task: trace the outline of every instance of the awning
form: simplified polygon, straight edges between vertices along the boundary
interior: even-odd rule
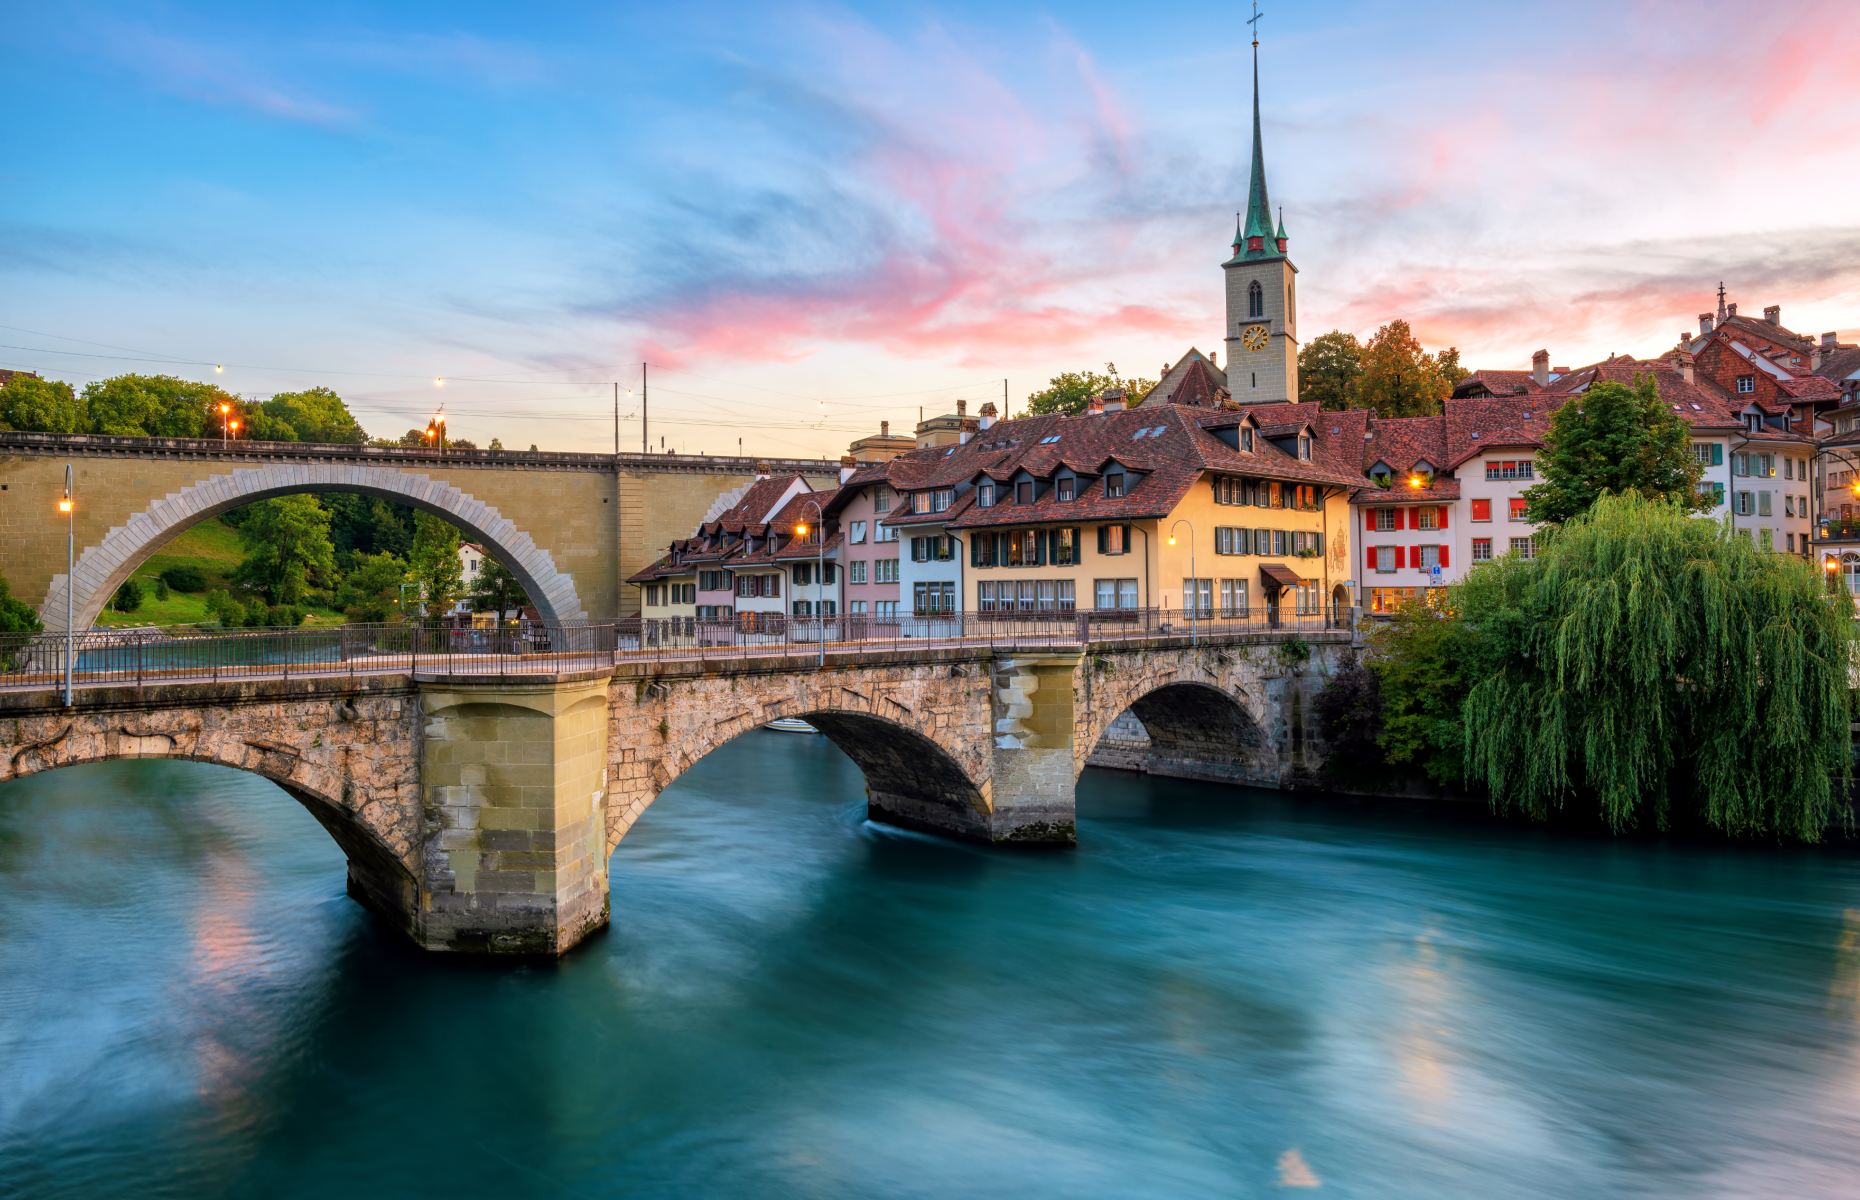
[[[1261,564],[1260,569],[1262,581],[1272,590],[1295,587],[1307,581],[1290,568],[1279,564]]]

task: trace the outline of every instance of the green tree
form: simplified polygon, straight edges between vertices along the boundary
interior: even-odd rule
[[[218,407],[221,403],[242,405],[238,398],[213,385],[173,377],[129,374],[87,384],[83,394],[92,431],[105,435],[165,437],[218,437],[221,431]]]
[[[514,609],[520,609],[527,601],[526,593],[516,579],[502,564],[487,556],[470,592],[473,610],[477,612],[490,612],[500,615]]]
[[[293,433],[289,440],[326,443],[361,444],[368,442],[367,435],[337,392],[319,385],[302,391],[274,394],[262,407],[263,415]]]
[[[1536,462],[1541,481],[1524,492],[1530,521],[1560,524],[1588,510],[1601,494],[1633,492],[1695,511],[1710,508],[1713,502],[1698,490],[1702,467],[1690,449],[1690,426],[1660,400],[1654,378],[1646,374],[1632,388],[1616,382],[1601,382],[1565,401],[1552,418]]]
[[[334,549],[330,540],[330,515],[313,495],[291,495],[252,503],[238,528],[248,554],[234,573],[235,581],[274,604],[301,605],[313,586],[326,586],[335,579]]]
[[[1436,368],[1446,383],[1450,394],[1451,390],[1472,373],[1462,365],[1457,347],[1450,347],[1446,350],[1438,352],[1434,355]]]
[[[143,588],[139,582],[133,578],[124,581],[110,600],[110,607],[116,611],[124,613],[133,613],[139,609],[144,598]]]
[[[1731,835],[1818,839],[1837,818],[1837,793],[1851,776],[1849,672],[1857,633],[1846,595],[1831,593],[1815,568],[1794,556],[1767,552],[1678,506],[1631,493],[1601,496],[1588,511],[1569,520],[1535,560],[1476,570],[1454,593],[1460,618],[1488,648],[1463,704],[1467,773],[1502,808],[1514,807],[1538,819],[1568,806],[1590,807],[1613,829],[1701,824]]]
[[[1084,412],[1091,397],[1109,390],[1123,389],[1132,405],[1155,386],[1156,380],[1120,377],[1113,363],[1107,363],[1105,373],[1090,370],[1066,372],[1051,378],[1047,387],[1031,393],[1027,397],[1027,413],[1034,415],[1056,414],[1073,415]]]
[[[405,560],[393,554],[376,553],[359,556],[337,592],[336,603],[350,622],[379,623],[403,619],[405,615],[402,605],[402,584],[408,582],[409,568]]]
[[[69,383],[20,374],[11,377],[0,389],[0,429],[56,433],[83,433],[89,431],[89,421],[85,405],[78,399]]]
[[[462,569],[459,558],[460,534],[456,528],[442,519],[423,512],[415,512],[415,530],[408,564],[418,585],[426,616],[431,619],[441,618],[457,603],[462,591]]]
[[[4,576],[0,574],[0,634],[27,634],[40,632],[43,627],[35,609],[30,605],[12,595],[10,585]]]
[[[1474,628],[1449,616],[1448,609],[1417,600],[1403,605],[1370,633],[1370,665],[1378,678],[1377,696],[1381,726],[1377,742],[1387,763],[1416,767],[1435,783],[1447,787],[1459,786],[1464,780],[1464,734],[1461,708],[1466,690],[1478,676],[1486,649]],[[1505,569],[1506,562],[1479,567],[1480,573]]]
[[[1352,407],[1357,380],[1361,377],[1363,348],[1354,334],[1335,330],[1318,336],[1303,346],[1299,353],[1300,401],[1317,402],[1324,410],[1343,410]]]
[[[1355,383],[1354,406],[1368,408],[1383,417],[1403,417],[1439,414],[1453,386],[1441,359],[1424,351],[1405,321],[1397,319],[1378,329],[1361,351],[1361,373]],[[1453,369],[1457,369],[1457,351],[1453,351]]]

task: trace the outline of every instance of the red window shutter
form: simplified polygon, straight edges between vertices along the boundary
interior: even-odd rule
[[[1395,529],[1400,530],[1406,528],[1406,510],[1401,508],[1395,508]]]
[[[1449,524],[1449,507],[1444,505],[1438,507],[1438,528],[1444,530],[1448,528]]]
[[[1395,549],[1395,559],[1396,567],[1400,569],[1405,567],[1405,548],[1398,545]]]
[[[1376,509],[1365,508],[1365,532],[1374,532],[1376,521]]]
[[[1441,568],[1446,569],[1449,565],[1449,547],[1444,544],[1438,547],[1438,562]]]

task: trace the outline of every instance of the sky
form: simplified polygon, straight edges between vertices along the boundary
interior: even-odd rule
[[[129,370],[175,373],[257,397],[322,383],[342,393],[372,433],[394,437],[444,404],[453,435],[558,450],[611,450],[617,382],[623,449],[640,447],[642,362],[653,450],[837,457],[853,437],[1006,395],[1013,409],[1056,372],[1116,364],[1124,375],[1153,377],[1191,345],[1221,349],[1222,262],[1247,188],[1251,54],[1241,4],[536,4],[95,4],[15,5],[0,29],[0,364],[81,383]],[[1780,303],[1785,324],[1806,333],[1860,328],[1860,83],[1860,5],[1844,0],[1775,3],[1300,3],[1264,0],[1260,52],[1266,166],[1298,266],[1301,335],[1408,320],[1429,347],[1458,346],[1468,366],[1523,368],[1540,346],[1560,365],[1666,350],[1712,306],[1720,279],[1745,313]]]

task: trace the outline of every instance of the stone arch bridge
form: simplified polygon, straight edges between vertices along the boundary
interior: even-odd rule
[[[1347,632],[1257,632],[1190,644],[1184,639],[1017,653],[962,647],[831,654],[822,668],[789,660],[631,664],[549,676],[391,675],[151,684],[81,689],[68,709],[56,691],[0,691],[0,782],[80,762],[158,756],[215,762],[265,775],[303,802],[347,854],[350,892],[429,949],[559,954],[608,921],[608,858],[643,812],[694,763],[733,738],[783,716],[808,719],[863,770],[872,819],[994,844],[1069,845],[1075,841],[1074,786],[1088,759],[1116,740],[1114,764],[1159,774],[1282,787],[1309,779],[1319,761],[1309,702],[1349,643]]]
[[[121,583],[163,544],[193,524],[253,501],[293,493],[353,492],[407,504],[449,519],[512,572],[548,623],[607,619],[638,608],[628,576],[654,560],[670,540],[690,533],[719,494],[753,480],[759,468],[829,483],[837,478],[837,462],[633,454],[619,455],[434,450],[419,448],[113,437],[0,432],[0,546],[5,546],[4,571],[15,595],[37,606],[47,630],[63,631],[69,590],[76,628],[88,629]],[[75,475],[75,567],[66,578],[66,527],[56,511],[68,462]]]

